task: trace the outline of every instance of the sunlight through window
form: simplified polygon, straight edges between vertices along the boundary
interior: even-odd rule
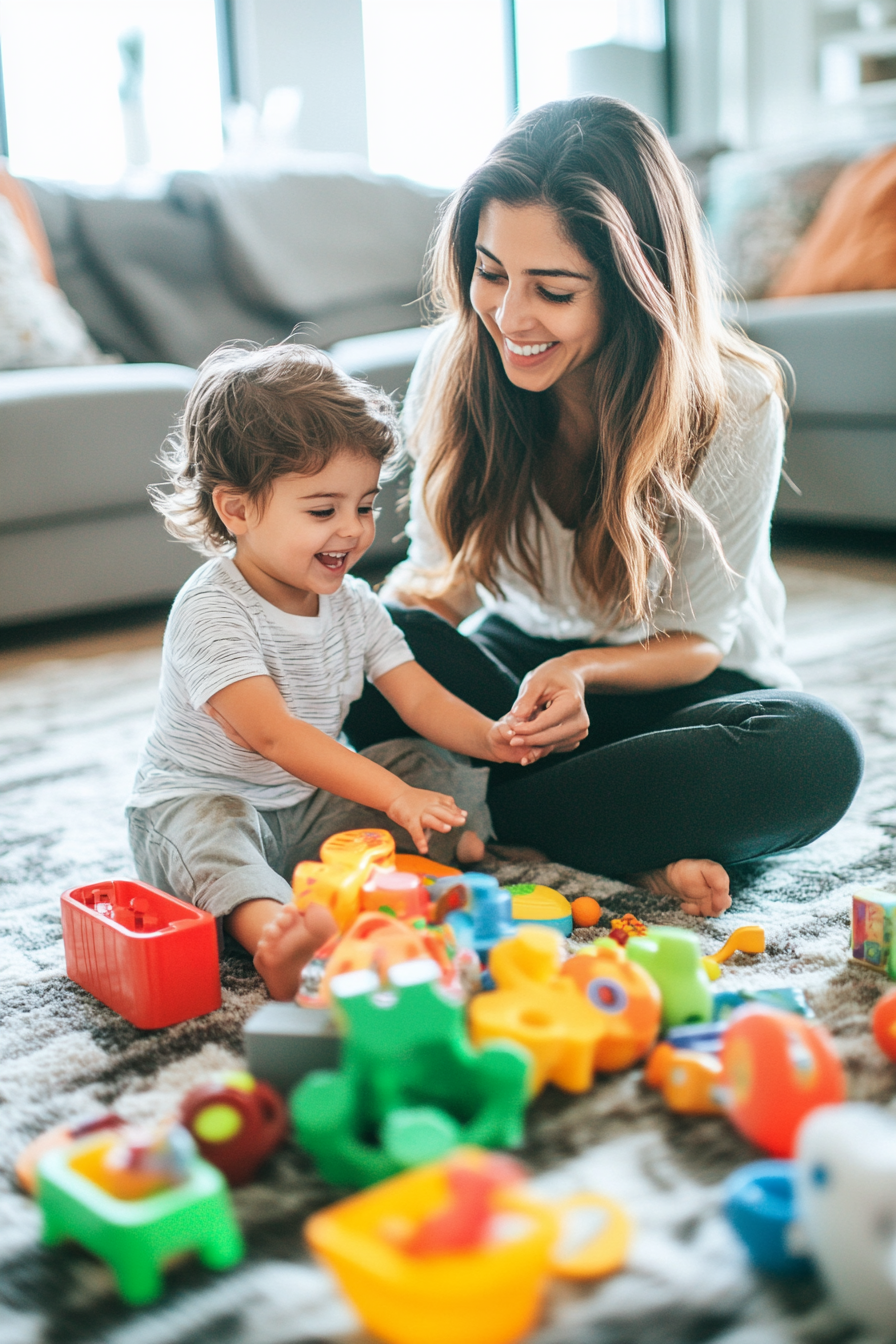
[[[212,168],[222,155],[221,108],[214,0],[17,0],[0,0],[0,33],[11,171],[21,175],[102,184],[115,183],[128,173]]]

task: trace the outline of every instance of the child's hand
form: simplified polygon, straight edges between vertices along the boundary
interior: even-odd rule
[[[437,830],[445,834],[454,827],[462,826],[466,820],[467,812],[457,807],[452,797],[424,789],[406,788],[394,798],[386,809],[386,815],[409,832],[419,852],[425,855],[428,851],[426,830]]]
[[[553,750],[553,746],[510,745],[510,739],[517,736],[516,719],[509,713],[493,723],[486,736],[489,758],[498,762],[518,764],[524,766],[532,763]]]

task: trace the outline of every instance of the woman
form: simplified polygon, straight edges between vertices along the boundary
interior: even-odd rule
[[[493,717],[507,713],[508,739],[551,750],[533,766],[493,769],[488,796],[499,841],[536,846],[558,861],[676,895],[687,914],[717,915],[730,904],[728,865],[806,844],[841,818],[861,779],[861,751],[854,730],[834,708],[804,693],[782,659],[784,593],[769,556],[769,533],[783,450],[782,379],[772,357],[721,322],[720,299],[691,186],[661,133],[631,107],[603,97],[549,104],[519,119],[446,208],[433,255],[433,294],[443,317],[417,365],[406,402],[406,434],[414,458],[409,558],[391,574],[385,591],[419,661],[450,689]],[[400,734],[387,706],[369,689],[346,725],[356,747]]]

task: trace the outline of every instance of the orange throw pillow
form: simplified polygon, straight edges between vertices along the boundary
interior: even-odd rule
[[[824,199],[817,215],[769,289],[768,297],[777,297],[864,290],[896,289],[896,150],[896,146],[847,166],[837,177]]]
[[[24,183],[9,174],[0,160],[0,194],[8,199],[25,232],[35,254],[42,277],[49,284],[59,287],[49,242],[38,210],[33,198]]]

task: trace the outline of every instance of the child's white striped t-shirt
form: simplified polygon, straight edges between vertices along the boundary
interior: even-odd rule
[[[264,811],[291,807],[314,792],[314,788],[253,751],[236,745],[201,707],[217,692],[235,682],[262,674],[273,678],[291,714],[337,739],[350,706],[362,693],[365,676],[374,680],[413,657],[403,636],[366,582],[348,575],[336,593],[320,596],[318,617],[302,617],[279,610],[254,591],[231,560],[222,558],[203,565],[184,585],[173,604],[165,634],[159,698],[128,806],[145,807],[173,798],[205,793],[237,795]]]

